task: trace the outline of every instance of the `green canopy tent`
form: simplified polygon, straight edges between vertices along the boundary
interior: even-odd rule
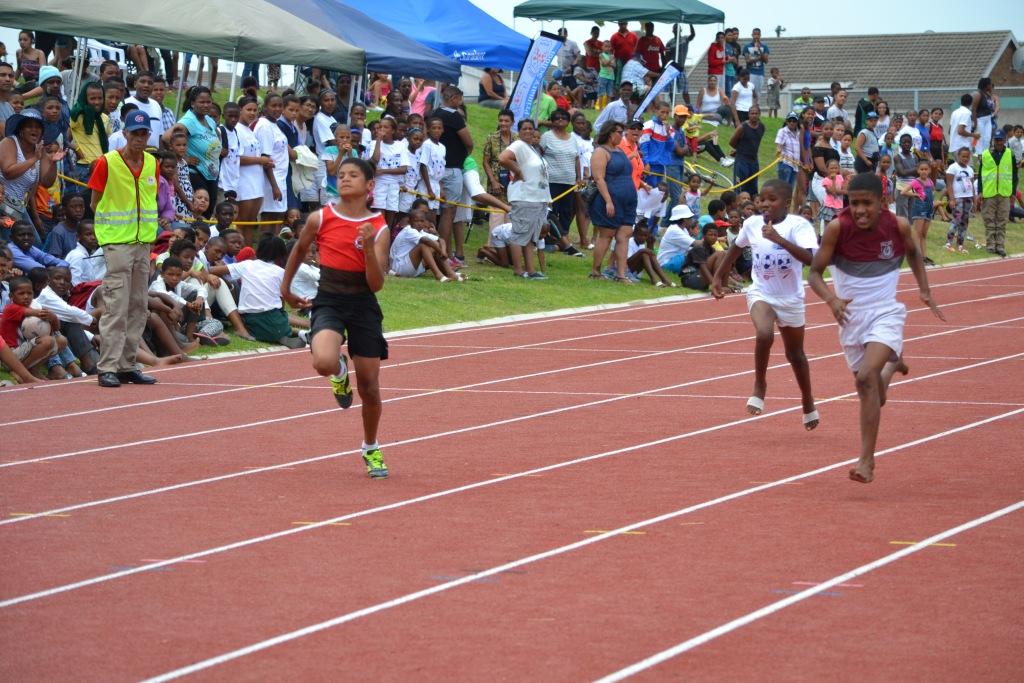
[[[0,7],[0,25],[24,27],[61,34],[93,37],[104,40],[155,47],[238,61],[311,65],[352,73],[362,73],[365,66],[365,51],[263,0],[176,0],[172,2],[152,2],[136,0],[34,0],[19,5],[3,3]]]
[[[707,24],[724,22],[724,12],[696,0],[528,0],[514,7],[514,16],[544,20],[605,20],[609,21],[642,20],[664,23],[682,23]]]

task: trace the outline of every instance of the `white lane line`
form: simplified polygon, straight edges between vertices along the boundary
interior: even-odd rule
[[[152,570],[184,561],[193,560],[306,532],[382,512],[398,509],[464,492],[560,469],[720,431],[799,410],[801,406],[797,405],[755,416],[751,416],[650,441],[556,463],[508,475],[500,476],[375,507],[341,515],[300,527],[294,527],[148,564],[122,570],[0,601],[0,609]],[[891,385],[909,384],[973,369],[999,361],[994,360],[969,366],[963,366],[904,380]],[[914,445],[962,431],[964,426],[910,442]],[[1024,412],[1024,407],[971,424],[976,426]],[[754,492],[811,475],[805,474],[746,490]],[[851,392],[816,401],[820,405],[856,395]],[[856,462],[852,459],[814,470],[813,474]],[[899,450],[901,446],[878,451],[876,456]],[[733,494],[718,501],[730,500],[740,495]],[[1021,357],[1023,353],[1011,357]]]
[[[694,320],[670,322],[649,327],[614,331],[506,347],[500,347],[384,365],[381,369],[399,368],[472,356],[516,350],[529,349],[572,341],[579,341],[615,335],[652,331],[665,328],[682,326],[748,316],[746,312]],[[306,376],[299,378],[233,388],[110,406],[95,409],[29,418],[4,423],[0,423],[0,427],[56,420],[66,418],[178,401],[194,398],[227,394],[317,379],[319,376]],[[1017,273],[1012,273],[932,285],[933,289],[946,286],[952,286],[981,279],[991,279],[1007,277]],[[66,386],[77,383],[91,383],[91,377],[69,383],[49,383],[41,386]],[[306,350],[279,352],[273,355],[301,353]],[[916,286],[897,291],[901,293],[916,291]],[[822,306],[824,302],[816,301],[807,306]],[[35,390],[35,385],[19,390]],[[183,366],[179,365],[164,370],[179,369]],[[231,360],[244,360],[246,356]],[[217,363],[204,363],[204,367]],[[403,338],[418,338],[413,335]],[[197,364],[188,367],[199,367]]]
[[[424,328],[388,332],[384,335],[390,340],[420,339],[464,332],[485,331],[613,314],[623,309],[634,308],[644,309],[714,300],[708,294],[692,294],[611,304],[601,304],[573,309],[546,311]],[[271,356],[290,356],[305,353],[306,349],[292,350],[271,348],[219,354],[202,363],[201,367],[230,364]],[[51,382],[29,386],[4,388],[0,392],[0,398],[24,391],[36,391],[91,383],[91,379],[67,382]],[[993,257],[962,263],[943,264],[932,269],[933,272],[950,272],[989,265],[1003,260]],[[931,283],[934,288],[1015,276],[1022,273],[1010,273],[943,283]],[[197,368],[200,364],[179,364],[174,366],[159,368],[148,368],[147,373],[163,373]],[[901,278],[909,274],[909,270],[901,270]],[[913,290],[909,288],[898,290],[898,294]],[[1021,258],[1015,256],[1007,260],[1012,261]],[[225,358],[228,354],[238,354],[233,357]]]
[[[146,679],[146,683],[160,683],[189,675],[292,641],[387,610],[394,608],[533,563],[569,553],[603,541],[705,509],[856,463],[854,458],[732,493],[625,526],[569,544],[531,555],[418,591],[413,592],[286,633]],[[878,452],[875,456],[882,456],[962,432],[1024,412],[1022,408],[925,437]],[[1022,501],[973,522],[976,525],[1014,511],[1024,505]],[[818,592],[835,584],[829,581],[780,601],[786,603],[804,594]],[[927,544],[964,530],[962,526],[936,535],[921,543]],[[911,546],[891,554],[897,559],[922,549],[915,546]],[[839,584],[856,577],[853,572],[840,576]]]
[[[939,542],[993,521],[1024,508],[1024,500],[1018,502],[933,535],[912,545],[846,572],[721,625],[599,679],[595,683],[616,683],[653,667],[722,636],[805,600],[831,588],[893,563]]]
[[[194,431],[182,434],[177,434],[91,448],[28,459],[0,462],[0,470],[9,467],[42,462],[97,452],[102,452],[179,439],[260,426],[307,417],[316,416],[340,410],[339,407],[250,422],[242,424]],[[715,346],[751,340],[752,335],[712,343],[638,354],[608,360],[475,383],[427,393],[385,399],[384,403],[422,397],[509,381],[513,381],[612,364],[632,361],[664,355],[710,348]],[[1010,294],[1004,294],[943,304],[946,309],[956,306],[1024,295],[1024,291]],[[974,329],[1016,321],[1024,318],[1013,318],[1002,321],[954,329],[939,334]],[[192,395],[197,396],[248,390],[249,386]],[[832,327],[836,323],[831,322],[807,327],[807,331]],[[930,310],[926,308],[908,309],[907,314]],[[923,339],[933,335],[926,335],[914,339]],[[471,353],[460,356],[475,355]],[[838,354],[823,357],[832,357]]]
[[[261,473],[287,469],[299,465],[312,463],[358,453],[358,448],[264,467],[250,467],[240,471],[92,501],[62,507],[21,517],[0,520],[0,526],[44,517],[48,515],[108,504]],[[723,375],[698,379],[664,387],[567,406],[432,434],[409,438],[385,444],[384,447],[394,447],[511,424],[570,411],[686,387],[751,374],[750,369]],[[1006,360],[1012,360],[1022,357],[1023,353],[986,360],[960,368],[969,369]],[[905,339],[908,343],[955,333],[962,330],[952,330]],[[893,386],[945,374],[951,371],[942,371],[895,383]],[[841,352],[809,358],[811,362],[841,356]],[[819,404],[855,395],[851,393],[840,397],[818,401]],[[768,368],[777,369],[787,367],[789,363],[781,363]],[[1004,321],[997,321],[990,324],[998,325]],[[197,436],[203,433],[197,432],[189,436]],[[414,394],[405,398],[418,396]]]

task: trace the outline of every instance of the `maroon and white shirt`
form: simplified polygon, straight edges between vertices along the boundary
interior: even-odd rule
[[[891,306],[896,300],[896,292],[900,269],[905,255],[904,241],[899,229],[896,216],[886,209],[882,210],[876,227],[868,231],[857,227],[848,207],[839,214],[840,232],[832,259],[832,273],[837,296],[852,300],[849,309],[854,311]]]

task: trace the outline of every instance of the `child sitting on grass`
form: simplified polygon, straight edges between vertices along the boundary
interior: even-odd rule
[[[415,278],[429,269],[437,281],[444,283],[452,281],[464,281],[464,276],[455,272],[448,263],[448,257],[445,245],[438,235],[426,209],[419,208],[411,211],[409,215],[410,224],[402,228],[396,236],[390,250],[391,273],[397,277]]]
[[[647,219],[641,218],[635,227],[627,248],[627,269],[638,278],[641,272],[646,272],[652,283],[657,288],[678,286],[668,278],[658,263],[656,255],[652,249],[654,238],[648,225]]]
[[[30,371],[46,360],[49,380],[57,380],[83,376],[74,356],[67,348],[67,341],[59,332],[59,321],[53,312],[33,307],[34,291],[32,281],[26,277],[18,276],[10,280],[10,301],[0,315],[0,335],[12,350],[16,358]]]
[[[283,265],[288,255],[285,243],[278,237],[268,233],[262,236],[256,247],[255,258],[210,268],[210,273],[219,277],[228,275],[237,280],[241,280],[238,308],[245,326],[256,340],[271,343],[278,343],[292,349],[302,348],[305,344],[301,339],[294,335],[280,295],[280,287],[284,274]]]
[[[202,319],[204,310],[205,302],[198,289],[184,280],[185,265],[177,256],[172,255],[164,259],[160,267],[160,274],[153,282],[150,287],[150,293],[166,294],[180,307],[183,314],[179,322],[180,326],[189,342],[196,338],[196,328],[198,321]],[[176,316],[171,316],[172,322]]]

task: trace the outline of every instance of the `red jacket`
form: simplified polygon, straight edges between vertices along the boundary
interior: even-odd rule
[[[725,49],[716,42],[709,47],[707,57],[708,66],[707,71],[708,75],[722,76],[724,74],[725,56]]]

